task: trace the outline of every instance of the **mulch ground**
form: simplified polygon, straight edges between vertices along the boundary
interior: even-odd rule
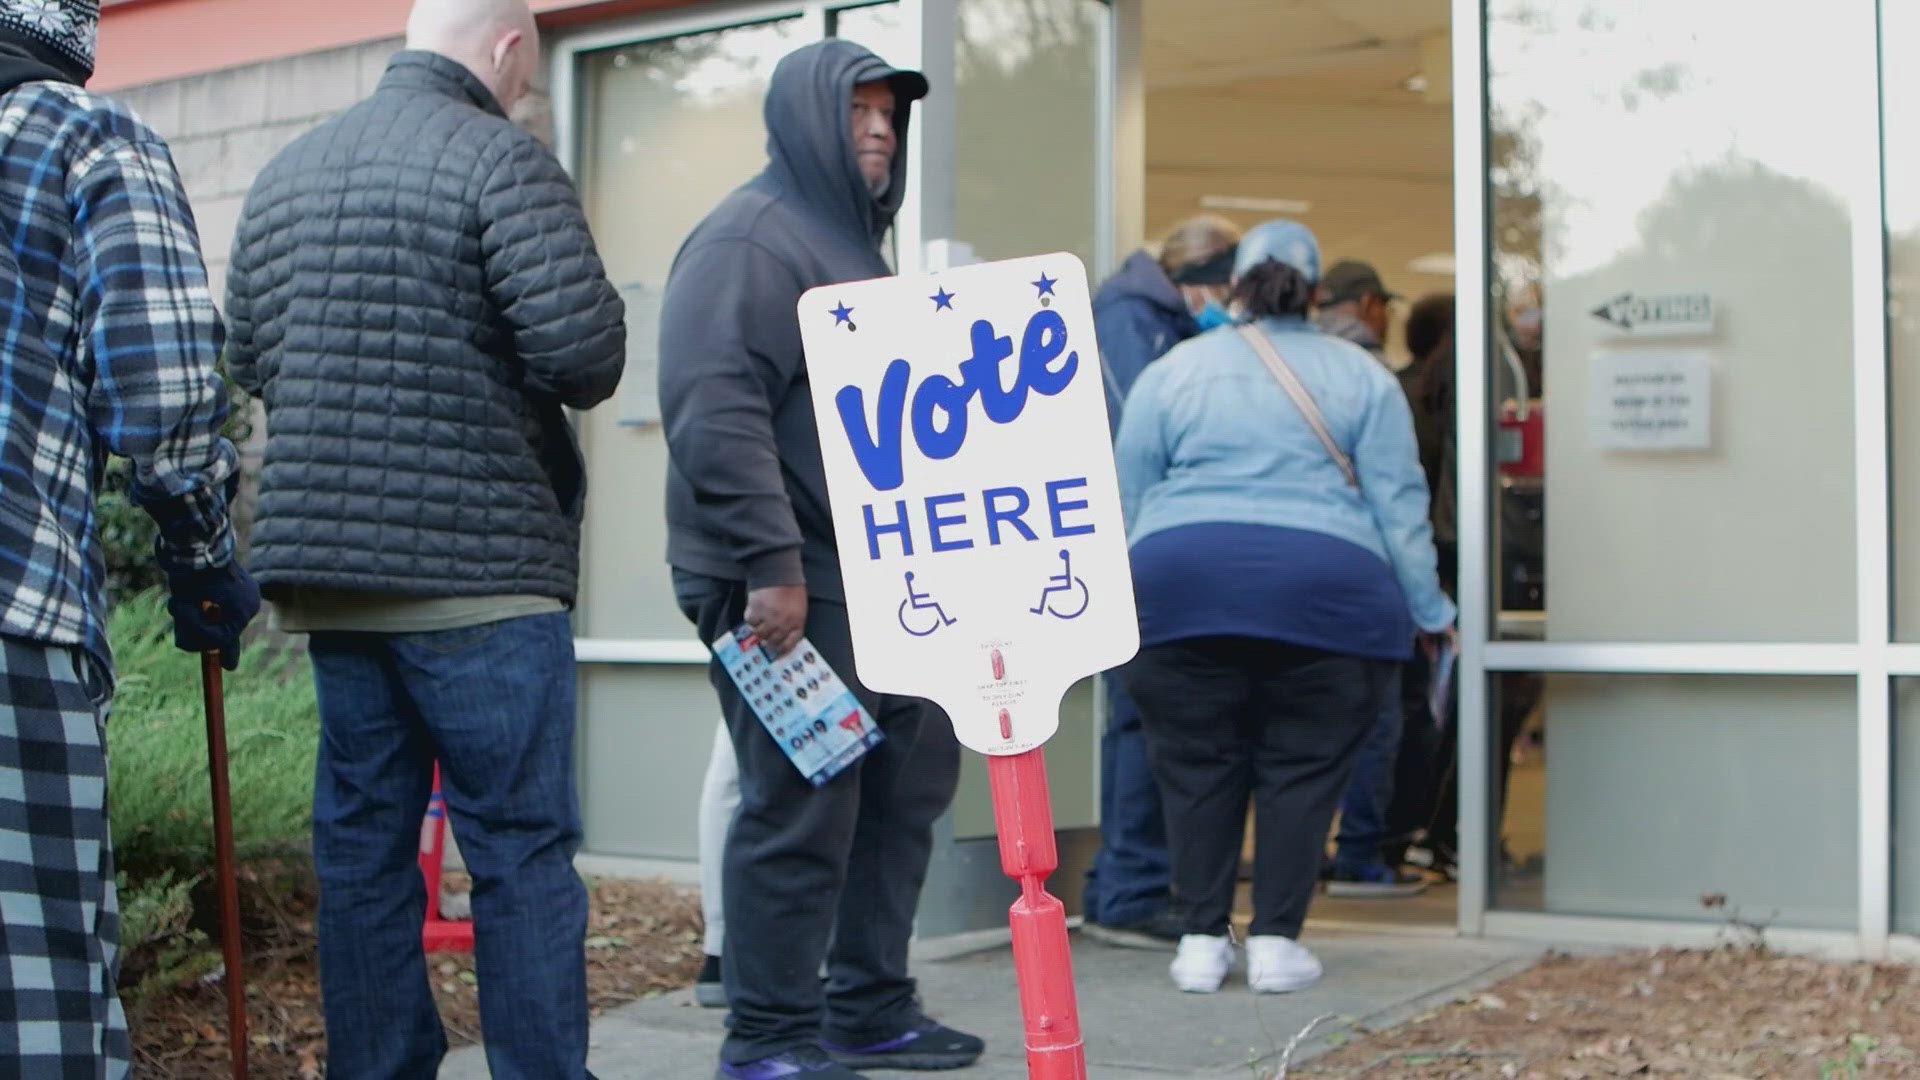
[[[1379,1080],[1599,1080],[1620,1077],[1684,1077],[1699,1080],[1759,1080],[1778,1077],[1820,1080],[1920,1076],[1920,971],[1900,965],[1826,962],[1741,946],[1709,951],[1658,950],[1593,957],[1550,955],[1527,971],[1386,1031],[1341,1033],[1335,1051],[1287,1072],[1290,1077],[1364,1077]],[[315,969],[311,891],[250,889],[249,1006],[253,1076],[312,1080],[324,1076],[325,1048]],[[687,986],[700,968],[700,914],[694,895],[671,884],[604,879],[594,882],[588,947],[590,995],[595,1015],[613,1006]],[[156,1080],[227,1077],[225,994],[214,984],[152,989],[129,1003],[139,1075]],[[459,1046],[479,1039],[477,979],[468,956],[430,957],[430,969],[450,1042]]]
[[[297,888],[288,895],[282,882],[278,889],[255,887],[247,891],[248,925],[247,965],[251,1075],[264,1079],[316,1080],[324,1075],[325,1043],[315,962],[314,905],[311,889]],[[590,1002],[595,1016],[612,1007],[690,985],[701,967],[701,917],[696,896],[684,889],[667,883],[602,879],[590,883],[591,913],[587,947]],[[194,1080],[229,1076],[225,990],[216,983],[150,989],[127,1004],[137,1058],[135,1074],[145,1080]],[[478,982],[471,955],[430,955],[429,968],[449,1042],[456,1047],[479,1041]]]
[[[1358,1037],[1330,1054],[1291,1070],[1289,1076],[1393,1078],[1503,1078],[1507,1080],[1595,1080],[1618,1077],[1684,1077],[1711,1080],[1920,1076],[1920,973],[1901,965],[1823,962],[1739,947],[1710,951],[1648,951],[1602,957],[1552,956],[1509,980],[1388,1031]]]

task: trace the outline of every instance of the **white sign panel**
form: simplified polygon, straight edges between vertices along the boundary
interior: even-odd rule
[[[1077,257],[1059,254],[811,290],[798,306],[842,567],[858,676],[871,690],[928,697],[948,709],[962,744],[988,754],[1015,754],[1040,746],[1057,730],[1060,701],[1075,681],[1126,662],[1138,649],[1138,628],[1086,274]]]
[[[1642,337],[1702,336],[1711,334],[1715,327],[1715,312],[1711,294],[1701,293],[1637,294],[1627,291],[1599,305],[1590,313],[1616,335]]]
[[[1708,449],[1711,444],[1711,361],[1707,352],[1622,352],[1595,353],[1591,360],[1592,386],[1590,417],[1594,445],[1604,449],[1657,451]]]

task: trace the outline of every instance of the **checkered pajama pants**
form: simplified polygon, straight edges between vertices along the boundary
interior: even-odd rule
[[[104,680],[87,678],[96,666],[80,651],[0,636],[0,1076],[53,1080],[120,1080],[131,1072],[131,1048],[125,1015],[115,992],[120,929],[107,818]]]

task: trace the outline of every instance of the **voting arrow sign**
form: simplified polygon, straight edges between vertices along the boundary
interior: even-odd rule
[[[1642,296],[1627,291],[1594,308],[1591,313],[1617,333],[1635,336],[1682,336],[1711,334],[1715,324],[1713,299],[1708,293],[1651,294]]]
[[[1085,1078],[1063,908],[1043,887],[1057,860],[1041,747],[1058,729],[1060,703],[1074,682],[1127,661],[1138,649],[1138,625],[1086,273],[1077,257],[1057,254],[811,290],[797,305],[841,563],[857,676],[872,691],[922,696],[945,707],[961,744],[989,756],[1003,867],[1024,889],[1011,914],[1032,1075],[1053,1080]]]

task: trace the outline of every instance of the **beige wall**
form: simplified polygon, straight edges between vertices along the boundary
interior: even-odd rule
[[[1788,927],[1851,928],[1858,912],[1858,760],[1851,679],[1630,676],[1555,676],[1548,679],[1546,909],[1561,914],[1719,921],[1726,915],[1701,906],[1702,896],[1724,894],[1747,918]]]

